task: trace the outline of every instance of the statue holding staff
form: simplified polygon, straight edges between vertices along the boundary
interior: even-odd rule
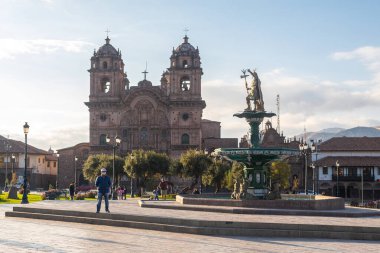
[[[240,77],[245,79],[245,84],[247,92],[246,103],[247,101],[247,106],[246,110],[251,112],[252,108],[251,103],[250,101],[253,100],[254,107],[253,111],[265,111],[264,108],[264,104],[263,97],[261,89],[261,82],[255,70],[251,71],[250,69],[246,69],[246,70],[242,70],[243,75]],[[252,80],[251,85],[249,88],[246,78],[247,77],[249,76],[245,74],[248,71],[252,76]]]

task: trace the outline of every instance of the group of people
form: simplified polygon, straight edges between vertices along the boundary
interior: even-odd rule
[[[117,199],[120,200],[126,200],[127,190],[127,188],[123,186],[119,186],[116,190],[117,195]]]

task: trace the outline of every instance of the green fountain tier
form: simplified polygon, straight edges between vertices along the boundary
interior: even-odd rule
[[[248,123],[249,123],[250,127],[250,137],[251,145],[254,147],[259,147],[260,143],[259,127],[265,117],[270,118],[276,115],[276,114],[263,111],[259,111],[245,110],[245,111],[241,113],[237,113],[232,116],[235,116],[241,118],[245,118]]]
[[[269,171],[270,163],[275,160],[283,159],[290,156],[295,156],[299,154],[299,151],[294,149],[284,148],[279,147],[275,148],[266,148],[258,147],[256,148],[226,148],[216,149],[215,152],[216,155],[221,156],[228,160],[240,162],[244,164],[244,176],[248,183],[248,187],[247,192],[255,196],[260,198],[264,197],[268,193],[269,183]]]

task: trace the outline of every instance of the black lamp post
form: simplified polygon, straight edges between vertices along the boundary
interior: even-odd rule
[[[12,171],[11,174],[12,172],[12,176],[13,178],[14,168],[15,158],[16,158],[14,154],[12,154],[11,157],[12,161],[11,159],[12,163]]]
[[[8,155],[10,148],[11,150],[11,145],[9,145],[9,143],[8,138],[5,142],[4,140],[5,146],[6,156],[5,163],[5,167],[6,171],[5,174],[4,191],[8,191],[8,185],[7,187],[8,179],[7,181],[8,177],[8,162],[9,164],[8,157],[9,157]]]
[[[56,155],[57,159],[57,166],[56,181],[56,188],[58,191],[58,185],[59,171],[59,159],[60,155],[57,151]]]
[[[336,192],[336,196],[339,197],[339,167],[340,165],[338,159],[336,162],[337,179],[337,185]]]
[[[29,131],[29,126],[27,122],[25,122],[25,124],[23,127],[24,132],[25,136],[25,159],[24,176],[23,192],[23,196],[22,199],[21,204],[28,204],[27,187],[27,135]]]
[[[115,200],[117,199],[117,197],[115,193],[115,151],[118,146],[121,142],[121,139],[116,135],[114,138],[114,142],[112,143],[113,153],[113,167],[112,184],[112,199]],[[107,134],[106,138],[106,142],[109,143],[111,142],[111,139]]]
[[[319,170],[317,166],[317,173],[315,173],[315,165],[313,168],[313,193],[316,189],[316,193],[319,194]],[[319,145],[322,141],[322,139],[320,139],[315,142],[314,140],[311,140],[312,143],[311,148],[312,153],[315,153],[315,162],[319,161],[318,160],[318,147]],[[315,180],[314,176],[318,177],[317,178],[316,188],[315,185]]]
[[[74,185],[76,189],[77,185],[77,174],[76,176],[77,172],[77,167],[76,169],[77,165],[78,158],[76,155],[74,158]]]
[[[299,145],[299,149],[301,153],[304,157],[305,165],[305,173],[304,188],[306,196],[308,194],[307,189],[307,158],[309,147],[305,141],[304,143],[300,143]]]
[[[131,198],[134,198],[133,181],[133,179],[132,174],[130,178],[131,182]],[[133,161],[134,157],[132,153],[131,156],[131,161]],[[131,164],[134,166],[134,163]]]

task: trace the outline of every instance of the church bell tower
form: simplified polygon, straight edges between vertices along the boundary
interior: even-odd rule
[[[174,155],[178,154],[190,148],[201,148],[201,128],[202,112],[206,105],[201,96],[201,77],[203,73],[198,48],[194,48],[189,42],[189,38],[186,34],[182,43],[177,48],[172,50],[172,54],[170,58],[170,67],[163,74],[161,81],[161,87],[169,98],[170,108],[169,113],[171,132],[171,145]]]
[[[106,145],[106,135],[115,136],[118,132],[118,126],[119,116],[117,112],[129,86],[129,82],[124,71],[124,64],[122,59],[120,50],[116,50],[110,43],[109,37],[107,36],[105,44],[95,51],[91,59],[91,66],[89,70],[90,76],[90,91],[89,102],[84,103],[88,106],[90,114],[90,142],[91,150],[95,150],[100,149]]]

